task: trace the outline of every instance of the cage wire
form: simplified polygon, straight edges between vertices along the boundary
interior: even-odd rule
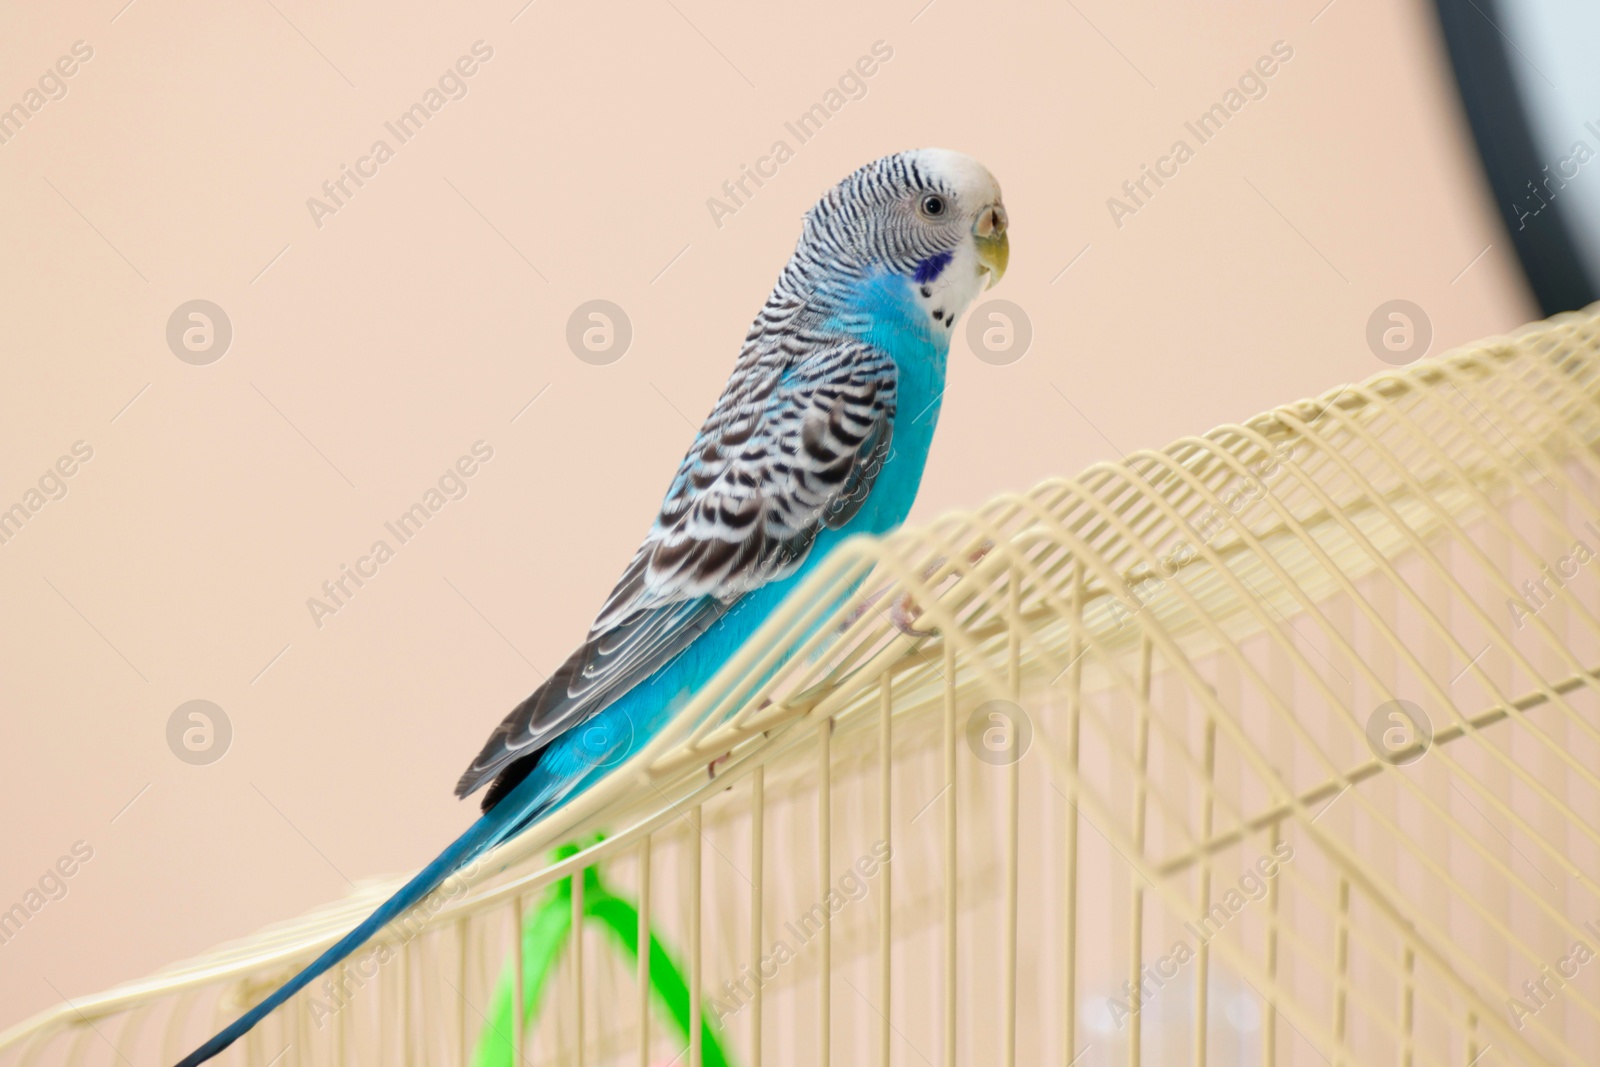
[[[220,1061],[252,1065],[437,1064],[704,1065],[708,1034],[733,1064],[1383,1064],[1581,1064],[1600,1046],[1600,596],[1600,305],[1115,462],[883,539],[855,539],[833,553],[647,749],[571,804],[451,881],[373,944],[279,1010]],[[367,883],[346,899],[111,991],[72,999],[0,1035],[0,1064],[170,1063],[320,953],[404,880]],[[628,956],[626,933],[586,921],[584,872],[637,912],[634,946],[656,940],[687,977],[687,1028],[674,1024],[647,953]],[[562,948],[542,980],[525,961],[525,923],[570,906]]]

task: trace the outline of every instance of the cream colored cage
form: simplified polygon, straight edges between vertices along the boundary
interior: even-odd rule
[[[445,888],[353,981],[335,1012],[318,982],[224,1056],[241,1065],[469,1063],[497,978],[522,949],[512,927],[553,882],[594,866],[686,967],[695,1011],[719,1018],[719,1039],[737,1065],[1578,1064],[1600,1060],[1600,581],[1600,313],[1592,309],[1109,464],[880,541],[860,540],[835,553],[651,748],[578,801]],[[0,1064],[169,1063],[319,952],[394,887],[390,883],[106,994],[83,996],[0,1037]],[[599,932],[577,925],[533,1025],[512,1035],[519,1058],[536,1065],[700,1065],[699,1039],[686,1048],[641,991],[640,976]],[[552,866],[550,849],[600,830],[609,837]],[[912,613],[926,637],[890,625]]]

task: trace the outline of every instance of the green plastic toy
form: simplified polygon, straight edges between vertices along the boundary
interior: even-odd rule
[[[561,879],[548,888],[539,904],[526,915],[523,928],[524,1008],[525,1026],[531,1027],[537,1019],[543,991],[570,940],[572,913],[572,879]],[[638,960],[638,910],[635,904],[609,890],[600,880],[596,867],[584,871],[583,918],[610,933],[612,943],[635,968]],[[660,940],[652,934],[650,941],[649,976],[655,1008],[664,1013],[678,1039],[687,1046],[689,1029],[689,994],[684,975]],[[501,973],[473,1060],[475,1067],[513,1067],[512,1029],[513,961],[508,959]],[[719,1041],[709,1011],[702,1014],[702,1067],[731,1067],[731,1061]],[[581,850],[574,843],[559,847],[552,856],[558,863]]]

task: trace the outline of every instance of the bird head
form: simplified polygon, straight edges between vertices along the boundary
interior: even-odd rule
[[[802,248],[821,262],[835,264],[861,283],[889,278],[901,283],[899,292],[935,335],[947,334],[959,316],[983,290],[994,285],[1006,271],[1009,255],[1008,220],[997,181],[983,165],[966,154],[944,149],[918,149],[887,156],[859,169],[826,194],[809,213]]]

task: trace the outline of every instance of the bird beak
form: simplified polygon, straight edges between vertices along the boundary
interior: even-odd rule
[[[973,234],[979,262],[987,270],[989,278],[986,288],[992,288],[1005,273],[1009,258],[1008,222],[1005,208],[997,202],[982,209],[973,227]]]

